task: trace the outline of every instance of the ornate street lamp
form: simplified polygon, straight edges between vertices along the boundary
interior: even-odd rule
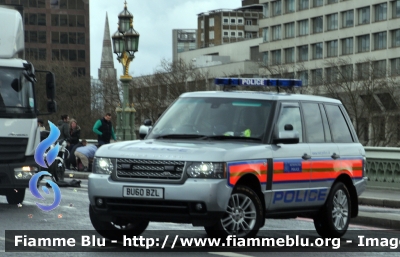
[[[135,123],[134,115],[132,115],[131,126],[129,120],[131,112],[134,114],[135,111],[132,103],[132,108],[129,107],[129,84],[132,80],[132,78],[129,74],[129,65],[134,58],[134,54],[138,51],[139,38],[139,34],[133,27],[133,16],[127,9],[127,4],[125,0],[125,6],[123,11],[119,15],[118,30],[114,33],[112,37],[114,52],[117,56],[117,60],[123,65],[123,74],[120,78],[123,88],[123,104],[122,108],[117,108],[117,122],[121,122],[121,110],[122,112],[122,130],[121,126],[117,126],[117,138],[121,140],[127,140],[136,139],[136,135],[134,131],[134,121]]]

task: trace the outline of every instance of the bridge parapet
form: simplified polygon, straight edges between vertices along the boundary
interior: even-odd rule
[[[367,160],[367,172],[368,180],[367,187],[383,188],[384,189],[400,190],[400,148],[394,147],[365,147]]]

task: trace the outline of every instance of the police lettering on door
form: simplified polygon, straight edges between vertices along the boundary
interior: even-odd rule
[[[274,193],[273,202],[273,204],[278,203],[289,203],[306,202],[325,201],[327,194],[327,190],[329,189],[312,189],[310,190],[304,190],[306,191],[299,190],[279,191]]]

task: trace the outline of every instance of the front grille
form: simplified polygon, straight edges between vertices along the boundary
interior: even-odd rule
[[[117,159],[117,177],[122,178],[129,178],[152,179],[175,180],[179,180],[182,176],[185,163],[184,161],[153,160],[135,159]]]
[[[0,162],[7,162],[19,160],[23,159],[25,157],[25,153],[28,142],[28,138],[16,138],[4,137],[0,137]]]

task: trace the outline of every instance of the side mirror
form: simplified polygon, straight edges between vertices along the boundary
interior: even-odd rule
[[[47,109],[49,113],[55,113],[57,110],[57,105],[55,101],[53,100],[49,100],[47,103]]]
[[[139,137],[140,139],[144,139],[149,132],[152,127],[143,125],[141,125],[139,129]]]
[[[152,125],[152,121],[149,119],[144,120],[144,124],[143,122],[144,126],[151,126]]]
[[[284,127],[285,130],[283,131],[279,131],[278,127],[275,127],[273,139],[273,143],[276,144],[282,143],[291,144],[295,144],[299,143],[299,132],[293,130],[293,126],[290,124],[286,124]]]
[[[54,100],[55,96],[55,77],[53,73],[49,72],[46,75],[46,89],[47,99],[49,99]]]

